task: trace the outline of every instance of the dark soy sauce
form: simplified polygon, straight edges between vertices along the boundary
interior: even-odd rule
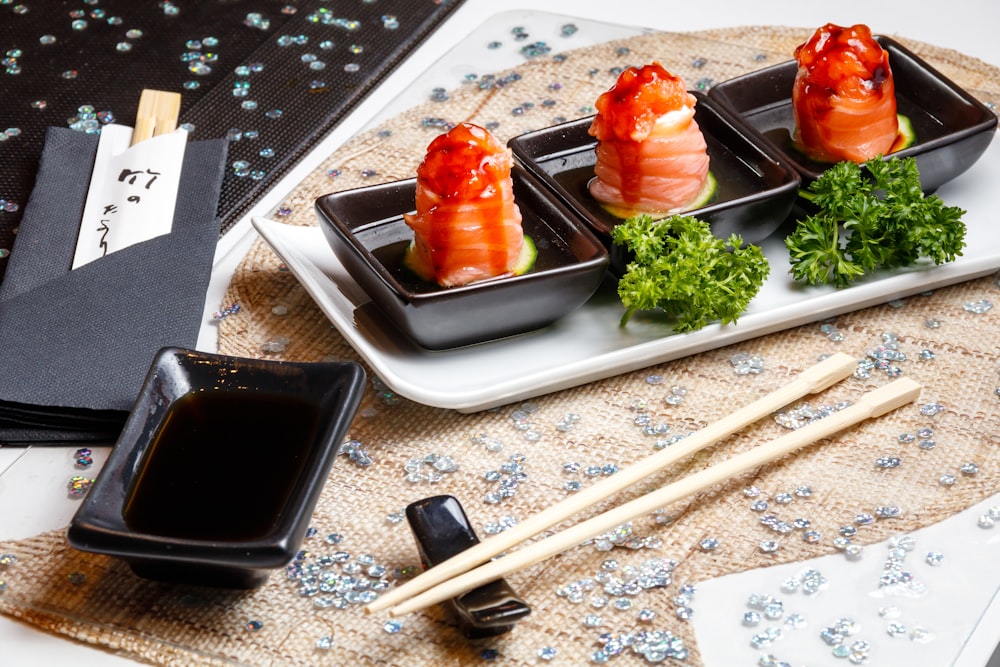
[[[122,513],[126,524],[132,530],[158,536],[221,541],[250,540],[266,535],[282,514],[301,475],[314,441],[319,413],[317,405],[303,399],[272,393],[208,391],[184,395],[176,401],[147,451]]]

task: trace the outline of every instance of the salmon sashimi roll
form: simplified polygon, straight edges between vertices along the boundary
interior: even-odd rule
[[[872,36],[870,29],[861,23],[847,28],[830,23],[816,30],[809,40],[796,48],[795,52],[798,68],[792,92],[792,103],[795,126],[792,144],[811,159],[823,162],[851,161],[859,163],[892,151],[900,134],[894,82],[889,62],[889,55]]]
[[[415,211],[404,215],[405,222],[414,232],[415,237],[406,254],[405,264],[423,278],[448,288],[481,280],[523,272],[523,252],[527,244],[523,235],[521,214],[514,200],[511,172],[512,161],[511,152],[485,129],[470,123],[462,123],[431,142],[424,159],[417,169]]]
[[[597,113],[588,132],[597,139],[595,177],[589,184],[590,194],[615,215],[625,218],[641,213],[663,216],[688,210],[705,202],[712,195],[707,144],[694,117],[696,98],[688,92],[682,79],[668,72],[657,62],[639,68],[629,67],[623,71],[613,87],[599,96],[596,102]]]

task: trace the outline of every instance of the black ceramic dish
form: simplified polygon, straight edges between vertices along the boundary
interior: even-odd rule
[[[401,216],[414,208],[416,180],[412,179],[321,196],[316,203],[321,227],[333,250],[350,275],[397,328],[424,347],[433,350],[453,348],[510,336],[545,327],[586,302],[599,286],[609,262],[604,246],[568,208],[523,170],[513,168],[514,196],[522,215],[524,233],[532,238],[538,251],[535,267],[526,274],[483,281],[447,289],[419,279],[401,265],[404,251],[414,235]]]
[[[315,505],[363,394],[365,374],[354,362],[299,363],[229,357],[167,347],[157,354],[119,439],[68,528],[67,540],[76,549],[110,555],[127,561],[136,574],[151,579],[229,588],[254,588],[264,583],[270,571],[291,562],[304,536]]]
[[[914,144],[893,154],[902,157],[915,157],[921,176],[921,185],[925,191],[931,192],[968,169],[988,147],[997,127],[997,117],[980,102],[900,44],[885,36],[876,36],[876,40],[889,54],[889,62],[894,76],[898,112],[909,117],[916,135]],[[797,61],[792,60],[719,83],[709,91],[710,97],[743,119],[769,145],[797,170],[805,184],[815,180],[830,165],[811,160],[792,146],[791,138],[794,127],[791,93],[797,70]]]
[[[478,544],[479,540],[458,500],[451,496],[443,495],[423,499],[406,506],[406,516],[416,541],[421,562],[425,569],[439,564],[467,549]],[[449,602],[457,614],[463,634],[468,638],[479,638],[499,635],[511,631],[517,622],[530,614],[530,606],[517,596],[505,579],[497,579],[452,598]]]
[[[685,213],[708,222],[716,236],[725,238],[734,233],[740,234],[746,243],[757,243],[771,234],[788,217],[797,197],[799,179],[794,169],[766,147],[762,147],[753,132],[746,129],[741,122],[703,94],[694,92],[697,99],[695,118],[705,137],[710,159],[710,169],[718,183],[717,194],[708,204]],[[594,176],[596,140],[588,134],[593,116],[524,134],[510,140],[509,144],[517,160],[578,212],[610,248],[610,230],[622,221],[604,209],[589,193],[588,184]]]

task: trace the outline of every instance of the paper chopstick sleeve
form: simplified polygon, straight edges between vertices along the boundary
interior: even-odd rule
[[[123,422],[157,350],[168,345],[192,347],[196,344],[219,231],[217,207],[225,167],[226,145],[224,140],[191,142],[186,151],[172,233],[118,251],[79,269],[69,270],[97,138],[66,129],[52,128],[48,133],[36,183],[26,209],[0,294],[0,359],[0,426],[16,422],[18,413],[27,413],[36,405],[38,414],[77,410],[118,411]]]

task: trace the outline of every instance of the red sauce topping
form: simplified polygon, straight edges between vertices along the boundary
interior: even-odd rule
[[[506,149],[486,129],[470,123],[461,123],[448,132],[435,138],[428,147],[426,156],[417,170],[417,176],[424,186],[444,198],[459,198],[466,199],[490,195],[484,192],[500,179],[509,176],[510,166]]]
[[[807,42],[796,48],[795,53],[800,69],[800,76],[804,76],[804,88],[800,91],[813,99],[813,104],[834,95],[850,99],[881,98],[883,85],[891,78],[887,54],[873,38],[870,29],[865,25],[859,24],[846,28],[829,23],[817,30]]]
[[[624,69],[613,87],[599,96],[596,102],[597,114],[589,133],[600,140],[615,139],[622,141],[643,141],[654,128],[657,118],[671,111],[690,105],[690,97],[683,80],[667,71],[657,62],[639,68],[631,67]]]
[[[436,255],[441,250],[448,255],[458,239],[464,245],[470,232],[478,235],[476,241],[491,275],[500,275],[510,270],[509,248],[511,241],[505,228],[506,211],[503,184],[510,179],[511,161],[507,148],[485,129],[470,123],[461,123],[445,134],[440,135],[429,144],[424,160],[417,168],[418,186],[437,195],[438,203],[419,213],[427,217],[426,237],[437,279],[455,267],[439,263],[445,260]],[[473,204],[476,213],[470,213],[464,204]]]
[[[667,71],[657,61],[639,68],[631,67],[624,70],[613,87],[599,96],[596,102],[597,113],[589,130],[590,134],[598,139],[602,150],[598,150],[598,163],[602,161],[601,154],[603,150],[617,157],[620,195],[625,206],[633,206],[644,198],[644,175],[643,162],[646,157],[658,155],[657,149],[644,148],[644,142],[650,141],[659,118],[672,111],[694,108],[695,99],[687,90],[683,80]],[[688,124],[678,125],[678,131],[688,131]]]

